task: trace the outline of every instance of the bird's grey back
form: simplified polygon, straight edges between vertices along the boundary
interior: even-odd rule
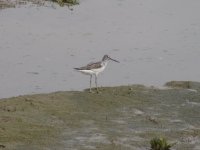
[[[79,68],[75,68],[73,69],[80,70],[86,70],[97,69],[101,67],[101,62],[99,61],[99,62],[92,63],[94,62],[89,63],[87,66],[84,66]]]

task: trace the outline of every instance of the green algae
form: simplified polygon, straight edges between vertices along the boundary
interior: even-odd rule
[[[187,88],[181,88],[159,89],[152,87],[147,87],[140,85],[133,85],[131,86],[107,87],[102,87],[99,93],[90,93],[86,90],[82,92],[76,91],[59,92],[47,94],[27,95],[0,100],[0,145],[6,149],[13,149],[17,150],[30,149],[103,149],[107,150],[118,149],[145,149],[150,148],[149,141],[154,137],[164,137],[170,141],[178,143],[173,147],[178,150],[190,149],[194,149],[200,145],[200,108],[200,92],[197,90],[191,90]],[[200,84],[195,82],[195,86],[190,86],[190,88],[199,89]],[[189,82],[190,85],[194,84]]]

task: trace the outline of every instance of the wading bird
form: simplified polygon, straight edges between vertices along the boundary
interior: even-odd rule
[[[96,76],[95,77],[95,79],[96,89],[98,93],[97,77],[100,72],[104,71],[104,70],[106,67],[109,61],[111,60],[119,63],[119,61],[118,61],[114,59],[113,59],[107,55],[104,55],[101,61],[93,63],[93,62],[88,64],[88,65],[78,68],[73,68],[76,70],[84,74],[89,75],[90,75],[90,92],[92,92],[91,89],[92,79],[92,75]]]

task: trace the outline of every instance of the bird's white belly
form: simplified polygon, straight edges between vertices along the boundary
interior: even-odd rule
[[[80,72],[87,75],[93,75],[93,74],[97,75],[105,69],[105,66],[103,66],[103,67],[95,69],[87,70],[77,70]]]
[[[95,74],[92,70],[77,70],[80,72],[86,75],[90,75]]]
[[[102,68],[92,69],[92,71],[95,72],[93,73],[97,75],[105,69],[105,66],[100,67]]]

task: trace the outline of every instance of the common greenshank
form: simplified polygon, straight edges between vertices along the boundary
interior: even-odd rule
[[[96,76],[95,77],[95,79],[96,89],[98,93],[97,77],[100,72],[104,71],[104,70],[106,67],[109,61],[111,60],[116,62],[119,63],[119,61],[118,61],[114,59],[113,59],[107,55],[104,55],[101,61],[97,62],[94,62],[90,63],[85,66],[78,68],[73,68],[76,70],[84,74],[89,75],[90,75],[90,92],[92,92],[91,88],[92,80],[92,75]]]

